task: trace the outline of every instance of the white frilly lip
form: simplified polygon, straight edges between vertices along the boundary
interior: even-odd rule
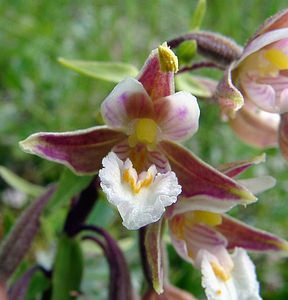
[[[134,230],[159,220],[164,212],[166,207],[169,206],[177,201],[177,197],[181,192],[181,187],[174,172],[168,172],[164,174],[159,173],[154,165],[150,166],[147,172],[143,172],[139,175],[133,167],[132,162],[128,159],[124,162],[118,158],[116,154],[111,152],[102,160],[103,168],[99,171],[99,175],[101,182],[100,184],[110,203],[116,206],[123,220],[123,224],[127,229]],[[124,170],[128,170],[130,174],[136,182],[143,180],[149,173],[153,178],[151,185],[143,186],[136,194],[131,187],[123,178],[123,174]]]
[[[232,268],[230,271],[221,263],[221,259],[213,254],[205,250],[203,250],[201,254],[202,260],[201,266],[202,276],[202,285],[205,289],[205,292],[208,300],[261,300],[259,293],[259,284],[256,277],[255,268],[254,264],[250,259],[245,250],[241,248],[236,248],[234,252],[230,257],[230,260],[232,264]],[[228,277],[224,280],[217,275],[213,269],[213,263],[218,265],[220,269],[227,273]],[[229,257],[227,250],[223,249],[226,253]]]

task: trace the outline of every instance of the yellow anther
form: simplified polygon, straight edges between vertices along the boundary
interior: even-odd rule
[[[225,282],[226,281],[230,279],[230,275],[228,274],[227,273],[222,266],[218,263],[214,261],[210,262],[212,268],[215,275],[220,279]]]
[[[278,49],[270,49],[266,51],[265,50],[264,57],[271,63],[279,70],[284,70],[288,69],[288,55],[285,54],[285,53]]]
[[[178,59],[177,57],[172,50],[168,47],[166,42],[164,43],[158,47],[158,51],[160,62],[161,71],[164,72],[172,72],[176,73],[178,70]]]
[[[129,184],[132,191],[135,194],[139,193],[142,188],[145,187],[149,187],[153,181],[153,179],[154,177],[148,172],[145,178],[146,179],[141,180],[137,182],[136,180],[131,174],[129,170],[130,169],[125,169],[122,175],[122,180]]]

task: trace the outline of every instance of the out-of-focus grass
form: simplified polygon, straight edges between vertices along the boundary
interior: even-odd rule
[[[84,77],[64,68],[57,63],[58,57],[88,60],[114,60],[132,63],[140,67],[151,50],[164,41],[187,31],[196,1],[152,0],[140,1],[122,0],[92,1],[88,0],[76,1],[62,0],[58,1],[6,0],[0,2],[1,17],[0,22],[1,51],[0,56],[0,164],[6,166],[32,182],[43,184],[58,178],[61,167],[23,153],[19,149],[17,143],[28,135],[37,131],[70,130],[95,125],[99,104],[113,87],[113,84]],[[232,0],[208,0],[208,10],[203,23],[203,29],[218,31],[233,38],[242,45],[264,19],[286,6],[286,0],[254,0],[248,1]],[[268,150],[267,164],[253,168],[249,175],[271,174],[279,180],[276,188],[260,196],[259,203],[245,209],[239,208],[231,212],[243,220],[288,238],[287,199],[287,165],[276,150]],[[206,103],[201,103],[201,118],[200,129],[191,142],[194,151],[201,157],[214,165],[259,154],[260,152],[245,145],[234,136],[226,124],[220,123],[217,108]],[[270,256],[262,257],[257,256],[258,273],[262,283],[262,293],[265,299],[288,299],[288,289],[285,285],[288,279],[284,261]],[[199,273],[185,263],[179,261],[173,250],[168,248],[171,256],[172,280],[199,295]],[[0,189],[5,189],[6,185],[1,181]],[[137,269],[135,261],[131,264]],[[173,264],[178,266],[173,271]]]

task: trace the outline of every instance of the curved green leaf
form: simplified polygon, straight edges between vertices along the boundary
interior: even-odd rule
[[[126,77],[135,77],[138,73],[137,68],[131,65],[125,63],[117,62],[108,62],[92,61],[70,60],[62,58],[57,59],[62,65],[79,73],[95,78],[117,83],[124,79]]]
[[[0,166],[0,176],[7,184],[16,189],[30,196],[37,197],[41,195],[44,191],[45,189],[39,186],[32,184],[25,180],[20,177],[8,169],[2,166]]]

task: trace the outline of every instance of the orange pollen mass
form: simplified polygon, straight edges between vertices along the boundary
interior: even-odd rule
[[[146,176],[143,180],[137,181],[131,174],[129,170],[130,169],[125,169],[122,176],[123,181],[124,181],[130,185],[131,189],[135,195],[136,194],[139,193],[142,188],[149,187],[152,183],[154,178],[152,174],[148,172]]]

